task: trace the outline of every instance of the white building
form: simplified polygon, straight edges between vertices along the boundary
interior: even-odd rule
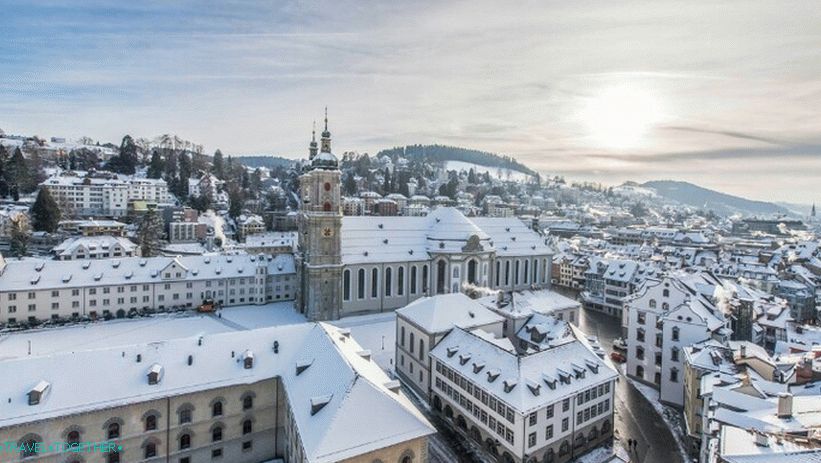
[[[61,208],[79,216],[99,215],[117,217],[126,215],[129,200],[139,200],[165,204],[173,202],[174,198],[169,192],[165,181],[161,179],[140,178],[110,174],[106,175],[98,174],[94,176],[79,172],[71,172],[54,175],[39,185],[48,189]]]
[[[158,342],[2,360],[0,366],[5,371],[14,371],[14,381],[0,381],[0,440],[17,444],[64,442],[116,442],[122,449],[102,455],[79,454],[56,451],[16,454],[12,459],[29,458],[41,462],[91,461],[112,463],[145,461],[258,463],[264,460],[313,463],[385,461],[389,462],[416,463],[427,462],[427,439],[435,430],[387,375],[374,363],[347,331],[323,324],[305,323],[292,325],[175,339]]]
[[[517,334],[517,346],[508,338],[499,339],[481,330],[469,331],[456,327],[429,352],[434,366],[431,396],[432,407],[443,414],[446,420],[475,440],[489,453],[506,462],[528,462],[533,461],[566,462],[612,439],[613,423],[614,389],[618,373],[608,360],[603,359],[604,352],[589,344],[585,335],[565,322],[537,314]]]
[[[396,324],[397,334],[396,338],[395,371],[398,376],[419,395],[427,399],[430,393],[431,381],[430,373],[431,367],[428,353],[454,326],[470,330],[479,328],[498,337],[503,337],[503,324],[505,319],[486,308],[480,303],[461,293],[453,293],[419,299],[405,307],[397,310]]]
[[[124,257],[132,257],[140,255],[139,247],[127,238],[116,236],[96,236],[92,237],[75,237],[67,239],[51,250],[57,260],[98,259],[102,259]]]
[[[159,310],[198,306],[206,299],[211,298],[226,306],[246,304],[261,304],[274,301],[294,299],[297,290],[294,262],[292,255],[272,256],[240,254],[228,255],[141,258],[129,257],[101,260],[68,260],[62,261],[30,259],[5,261],[0,255],[0,322],[7,323],[63,318],[116,316],[120,318],[135,310]]]
[[[700,272],[647,280],[641,288],[625,302],[625,318],[627,326],[627,374],[631,377],[660,389],[660,401],[681,407],[684,403],[684,347],[710,339],[726,341],[730,336],[729,321],[711,299],[714,289],[722,283],[708,273]]]

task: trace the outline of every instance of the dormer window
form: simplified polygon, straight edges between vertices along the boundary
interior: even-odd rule
[[[163,373],[163,367],[158,364],[153,364],[150,368],[147,374],[148,385],[156,385],[161,381]]]
[[[254,358],[253,353],[250,351],[246,351],[243,357],[243,365],[244,369],[249,369],[253,368]]]

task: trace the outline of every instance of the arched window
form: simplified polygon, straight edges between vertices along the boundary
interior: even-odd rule
[[[436,290],[437,294],[442,294],[446,293],[446,282],[447,278],[446,263],[444,260],[439,260],[437,263],[437,285]]]
[[[218,442],[222,440],[223,436],[223,430],[221,426],[215,426],[212,430],[212,442]]]
[[[505,275],[504,282],[505,286],[509,285],[510,283],[510,261],[506,261],[505,264]]]
[[[247,410],[253,408],[253,396],[249,395],[247,395],[243,398],[242,402],[243,406],[243,410]]]
[[[358,299],[364,299],[365,295],[365,283],[366,277],[364,269],[358,269],[358,282],[357,280],[358,287],[358,293],[357,295]]]
[[[477,262],[475,259],[471,259],[468,263],[468,283],[473,284],[478,284],[477,271]]]
[[[351,274],[350,270],[346,269],[343,275],[343,298],[345,301],[349,301],[351,296]]]
[[[253,423],[251,419],[247,419],[243,421],[242,428],[243,435],[249,434],[253,432]]]
[[[514,285],[518,285],[519,284],[520,274],[520,260],[517,259],[515,262],[514,279]]]
[[[677,327],[673,327],[672,330],[672,340],[675,341],[679,341],[680,335],[680,329]]]
[[[371,289],[371,297],[373,298],[377,298],[378,296],[378,284],[379,280],[378,269],[374,268],[373,270],[372,268]]]
[[[323,211],[328,212],[330,212],[332,209],[331,203],[329,202],[325,202],[323,205]]]
[[[179,448],[180,450],[184,450],[190,448],[191,444],[191,438],[190,434],[186,433],[180,436],[179,441]]]
[[[152,414],[145,417],[145,421],[144,425],[145,431],[152,431],[157,429],[157,416]]]
[[[538,261],[537,259],[533,259],[531,270],[531,282],[534,283],[538,283]]]
[[[385,270],[385,296],[391,296],[392,290],[392,268],[388,266]]]
[[[413,451],[409,449],[406,449],[401,455],[399,459],[399,463],[413,463],[415,458],[415,455]]]
[[[417,291],[417,266],[413,265],[411,268],[410,273],[410,293],[411,295],[415,295]]]
[[[670,294],[669,289],[664,289],[663,292],[663,297],[669,297]]]
[[[523,283],[526,284],[530,281],[528,279],[529,277],[529,260],[525,259],[524,264]]]
[[[212,417],[214,417],[223,415],[223,405],[222,401],[217,401],[212,404]]]
[[[66,436],[66,442],[69,443],[78,443],[80,440],[80,432],[76,430],[71,430]]]
[[[147,459],[155,457],[157,454],[157,448],[156,443],[152,441],[149,441],[144,444],[144,458]]]
[[[495,285],[496,287],[500,286],[501,265],[500,261],[496,261],[495,266]]]
[[[399,266],[397,272],[397,295],[400,296],[404,295],[404,268],[403,266]]]
[[[119,451],[115,450],[114,452],[110,453],[108,453],[107,458],[107,463],[120,463],[121,460],[120,457]]]
[[[422,286],[422,292],[426,294],[428,291],[428,265],[423,265],[422,270],[422,278],[421,282]]]
[[[38,446],[37,444],[42,442],[42,438],[40,436],[33,434],[29,434],[24,437],[18,444],[18,450],[21,458],[27,458],[36,456],[38,453]]]
[[[413,332],[411,332],[409,336],[409,341],[410,339],[409,345],[411,354],[412,353],[414,353],[415,341],[415,337]]]
[[[179,424],[191,423],[192,419],[192,413],[193,407],[189,404],[181,406],[178,410],[178,420]]]
[[[662,305],[662,309],[665,310],[669,310],[669,304],[667,302],[663,302]]]
[[[400,330],[400,345],[404,347],[405,345],[405,328],[403,325]]]
[[[420,360],[424,360],[424,340],[420,338],[419,341],[419,354],[418,352],[419,358]]]
[[[118,423],[112,423],[108,425],[107,430],[107,438],[110,439],[116,439],[120,437],[120,424]]]
[[[654,299],[650,299],[649,302],[649,307],[652,308],[656,308],[656,300]]]

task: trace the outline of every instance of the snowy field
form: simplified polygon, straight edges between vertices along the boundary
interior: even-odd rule
[[[160,341],[177,338],[279,325],[286,325],[304,322],[305,318],[294,310],[293,301],[288,301],[258,306],[252,305],[226,308],[221,311],[222,318],[190,312],[169,314],[159,314],[152,317],[92,322],[76,325],[6,333],[0,333],[0,360],[28,355],[29,341],[31,346],[31,355],[44,355],[57,352],[65,352]]]
[[[145,318],[128,319],[92,322],[77,325],[30,330],[0,334],[0,360],[28,355],[28,343],[31,342],[31,355],[37,355],[84,350],[114,346],[157,341],[196,335],[224,332],[233,330],[216,319],[207,316],[187,313],[183,314],[163,314]]]
[[[288,325],[302,323],[306,322],[306,318],[295,310],[293,301],[285,301],[271,304],[261,305],[239,306],[222,309],[220,312],[223,320],[235,323],[245,329],[252,329],[271,326]]]
[[[334,326],[349,328],[354,339],[365,349],[371,350],[373,360],[392,377],[394,368],[396,334],[395,323],[396,317],[394,312],[349,317],[333,322]]]
[[[488,172],[492,178],[499,178],[500,168],[495,167],[491,167],[460,161],[445,161],[445,170],[469,171],[472,167],[477,174]],[[527,182],[530,176],[524,173],[507,169],[501,169],[501,179],[519,182]]]

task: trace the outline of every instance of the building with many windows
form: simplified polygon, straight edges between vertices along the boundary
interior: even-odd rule
[[[75,237],[67,239],[51,250],[57,260],[96,259],[101,259],[140,256],[140,250],[138,246],[127,238],[116,236],[96,236],[92,237]]]
[[[349,331],[322,324],[307,323],[168,340],[161,342],[2,360],[0,369],[15,372],[15,381],[0,382],[0,441],[17,445],[40,443],[114,442],[116,450],[91,454],[46,450],[36,453],[24,450],[10,458],[52,463],[88,461],[111,463],[130,462],[165,462],[184,463],[214,461],[253,463],[275,460],[310,463],[351,462],[385,462],[418,463],[427,461],[427,438],[436,431],[388,377],[350,335]]]
[[[722,285],[721,281],[711,274],[703,272],[677,274],[659,279],[649,279],[636,293],[629,297],[625,305],[627,357],[627,374],[631,377],[660,389],[660,401],[680,407],[684,406],[684,348],[712,338],[720,342],[728,341],[731,333],[729,320],[717,305],[713,295],[717,287]]]
[[[40,184],[40,188],[47,188],[60,206],[77,216],[100,216],[121,217],[127,214],[129,201],[138,200],[164,204],[172,203],[175,199],[169,192],[166,182],[161,179],[140,178],[111,174],[99,173],[94,175],[83,172],[65,172],[50,177]]]
[[[612,439],[615,383],[618,373],[599,347],[590,344],[585,335],[568,323],[549,316],[534,314],[530,321],[517,334],[515,339],[498,338],[480,329],[469,331],[455,326],[430,352],[432,371],[431,404],[446,420],[482,446],[486,452],[504,462],[562,462],[569,461]]]
[[[97,260],[4,260],[0,255],[0,322],[5,323],[41,321],[51,319],[111,316],[121,318],[133,311],[198,307],[207,298],[226,306],[249,304],[260,304],[293,299],[297,290],[293,257],[289,255],[270,256],[239,254],[149,258],[131,257]]]
[[[343,204],[340,194],[340,173],[337,159],[331,152],[331,140],[326,118],[320,152],[316,153],[315,142],[311,146],[309,168],[300,178],[302,205],[299,220],[299,242],[297,266],[301,290],[298,294],[297,308],[313,320],[337,319],[347,315],[394,310],[424,296],[460,292],[468,285],[507,290],[549,287],[553,251],[544,237],[517,218],[467,217],[454,207],[439,207],[426,216],[404,217],[342,216]]]

